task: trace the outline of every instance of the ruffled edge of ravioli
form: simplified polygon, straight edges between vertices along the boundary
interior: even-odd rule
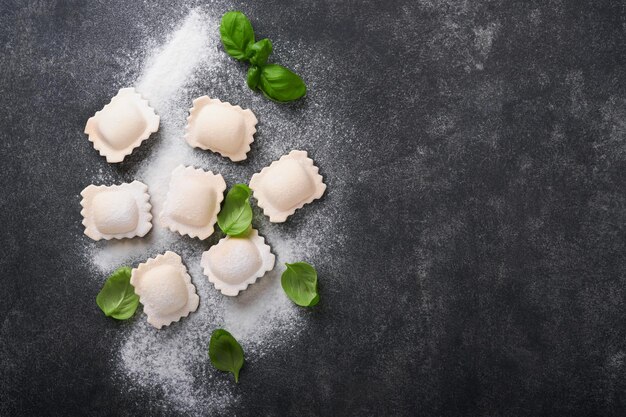
[[[227,236],[223,238],[216,244],[202,254],[201,263],[204,275],[208,277],[209,281],[214,284],[215,288],[220,291],[223,295],[232,296],[236,296],[242,291],[246,290],[249,285],[253,284],[260,278],[273,269],[275,264],[275,256],[271,251],[271,247],[265,242],[265,238],[259,235],[257,229],[251,229],[248,235],[244,237],[235,237]],[[245,239],[252,240],[257,249],[262,260],[262,264],[256,272],[239,284],[230,284],[223,281],[211,270],[209,259],[210,253],[221,244],[230,239]]]
[[[273,161],[270,165],[262,169],[259,173],[255,173],[248,184],[253,191],[253,196],[257,201],[257,205],[262,208],[265,215],[269,217],[270,222],[277,223],[285,222],[287,218],[295,213],[295,211],[312,202],[317,199],[321,198],[326,189],[326,184],[323,183],[323,178],[319,173],[319,169],[308,155],[306,151],[292,150],[289,154],[281,156],[278,161]],[[260,187],[266,174],[276,163],[286,159],[290,159],[298,161],[305,169],[313,182],[315,189],[308,198],[305,199],[291,209],[283,211],[275,208],[264,194]]]
[[[135,148],[139,147],[144,140],[148,139],[150,135],[159,129],[160,118],[149,104],[147,100],[142,98],[141,94],[132,87],[120,89],[116,95],[99,111],[89,118],[85,127],[84,133],[88,135],[88,139],[99,152],[100,155],[105,157],[108,163],[118,163],[123,161],[126,156],[131,154]],[[127,96],[136,101],[138,105],[137,107],[144,117],[146,123],[146,127],[142,133],[128,146],[120,150],[111,148],[100,135],[98,128],[98,122],[99,114],[109,106],[115,99],[123,99]]]
[[[83,197],[80,204],[84,208],[80,211],[83,218],[82,224],[85,226],[84,234],[96,241],[103,239],[107,240],[139,237],[143,237],[151,230],[152,226],[151,221],[153,217],[151,213],[152,206],[149,201],[148,185],[136,180],[131,183],[124,183],[117,185],[105,186],[107,185],[96,185],[92,184],[86,187],[80,194]],[[139,214],[137,226],[134,230],[121,234],[106,234],[99,231],[95,224],[92,214],[92,204],[93,198],[99,193],[111,189],[128,189],[134,195]]]
[[[178,322],[181,318],[186,317],[192,312],[196,311],[199,305],[199,297],[196,292],[196,288],[191,281],[191,276],[188,274],[187,269],[179,255],[171,251],[166,251],[165,253],[149,259],[145,262],[132,269],[130,282],[135,289],[135,293],[139,296],[139,300],[143,306],[143,310],[147,317],[147,323],[160,330],[163,326],[167,326],[174,322]],[[168,315],[162,315],[152,306],[145,304],[142,298],[143,289],[141,280],[144,274],[151,269],[168,263],[173,266],[179,268],[180,274],[186,285],[188,290],[188,297],[187,304],[183,307],[175,312]]]
[[[228,102],[223,102],[218,99],[212,99],[206,95],[193,100],[193,107],[189,109],[190,114],[187,118],[188,123],[185,128],[185,133],[184,138],[190,146],[214,152],[230,159],[234,162],[238,162],[247,159],[247,153],[251,150],[250,146],[254,141],[254,135],[257,130],[255,125],[259,122],[253,112],[249,109],[244,109],[238,105],[233,105]],[[236,109],[243,114],[246,125],[246,136],[242,145],[238,152],[234,153],[223,153],[222,151],[214,150],[198,141],[193,134],[192,130],[197,114],[205,107],[211,105],[222,106]]]
[[[209,237],[214,231],[214,227],[221,208],[221,203],[224,198],[224,192],[226,189],[226,184],[224,179],[221,174],[215,174],[211,171],[204,171],[203,169],[190,166],[179,165],[172,172],[164,207],[159,216],[160,221],[162,226],[174,232],[203,240]],[[207,178],[216,193],[216,197],[214,213],[205,226],[201,227],[197,227],[176,221],[166,210],[170,196],[170,192],[174,179],[178,177],[185,177],[187,176],[203,176]]]

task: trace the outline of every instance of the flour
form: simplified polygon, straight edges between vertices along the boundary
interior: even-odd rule
[[[251,363],[287,344],[307,327],[305,316],[285,295],[279,283],[285,262],[308,261],[313,263],[320,248],[332,233],[332,219],[338,218],[337,207],[315,203],[304,208],[305,213],[296,217],[297,228],[271,224],[256,206],[253,224],[266,239],[276,257],[276,267],[237,297],[225,297],[203,275],[200,265],[201,255],[222,236],[218,233],[203,242],[176,234],[160,226],[158,216],[163,207],[171,171],[180,164],[191,165],[223,175],[229,187],[238,182],[248,183],[251,175],[292,149],[310,150],[323,175],[331,171],[336,178],[341,176],[343,167],[332,167],[325,162],[333,156],[332,141],[340,135],[329,106],[320,105],[325,100],[332,101],[332,97],[321,97],[306,111],[295,113],[286,106],[276,105],[245,86],[245,72],[219,48],[219,16],[197,9],[191,12],[163,46],[148,58],[135,85],[161,118],[160,131],[147,141],[156,141],[145,160],[130,172],[131,177],[149,185],[155,225],[146,238],[91,244],[86,252],[96,271],[95,276],[101,280],[121,265],[135,265],[169,249],[181,255],[200,297],[198,311],[162,330],[156,330],[146,323],[145,316],[140,311],[123,332],[116,376],[127,390],[145,389],[147,393],[160,392],[164,398],[156,407],[192,415],[223,411],[238,398],[231,378],[213,369],[208,359],[207,350],[211,332],[220,326],[229,330],[243,346],[247,362]],[[205,94],[252,109],[260,121],[247,162],[234,163],[211,152],[191,148],[183,139],[187,115],[193,99]],[[310,51],[305,66],[324,65],[314,51]],[[339,202],[340,193],[329,186],[326,197]],[[96,172],[91,180],[111,181],[106,173]],[[243,369],[242,379],[248,377]]]
[[[188,106],[183,88],[188,84],[196,67],[201,64],[209,65],[217,60],[217,49],[211,51],[208,44],[209,29],[201,14],[197,11],[192,11],[166,45],[149,58],[146,66],[137,83],[136,88],[161,117],[159,135],[147,140],[160,140],[159,147],[153,150],[155,154],[141,165],[135,177],[149,186],[152,207],[154,230],[144,239],[124,240],[100,247],[93,252],[93,263],[104,272],[112,269],[121,262],[136,262],[142,260],[145,254],[154,254],[162,252],[173,245],[178,237],[159,226],[158,215],[162,209],[169,181],[169,175],[174,168],[183,163],[190,165],[197,161],[192,157],[190,148],[177,138],[185,125],[185,114]]]

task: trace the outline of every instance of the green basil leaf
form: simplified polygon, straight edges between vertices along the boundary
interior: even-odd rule
[[[281,284],[283,289],[289,298],[295,303],[300,306],[307,307],[315,306],[319,301],[319,295],[317,289],[317,272],[310,264],[303,262],[299,262],[291,264],[286,264],[287,268],[283,273],[281,277]]]
[[[249,60],[251,64],[259,66],[263,66],[266,62],[273,49],[272,43],[269,39],[265,38],[251,45],[249,49],[248,54]]]
[[[261,68],[257,66],[252,66],[248,69],[247,78],[247,84],[250,89],[255,90],[256,90],[260,80],[261,70]]]
[[[213,365],[219,370],[233,373],[236,383],[238,383],[240,370],[244,363],[244,353],[242,348],[235,338],[227,331],[223,329],[217,329],[212,333],[209,345],[209,356]]]
[[[246,232],[251,224],[253,214],[249,200],[251,193],[250,188],[245,184],[235,184],[229,191],[225,199],[225,203],[218,215],[217,221],[219,226],[223,232],[231,236],[237,236]]]
[[[120,267],[108,278],[103,287],[96,297],[96,302],[105,315],[120,320],[125,320],[133,316],[139,304],[139,297],[134,293],[134,288],[130,283],[131,271],[131,267]]]
[[[251,24],[247,17],[242,12],[236,11],[226,12],[222,18],[220,28],[221,39],[226,52],[233,57],[239,60],[247,59],[246,53],[251,44],[255,43],[255,35]]]
[[[284,102],[292,101],[300,98],[306,94],[306,86],[301,78],[296,74],[286,68],[276,64],[270,64],[263,67],[262,70],[259,84],[261,89],[267,97],[275,101]]]

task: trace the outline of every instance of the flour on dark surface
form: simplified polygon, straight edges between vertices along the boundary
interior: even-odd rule
[[[86,245],[85,260],[93,263],[98,280],[122,264],[135,264],[166,250],[175,250],[182,254],[201,299],[199,310],[164,331],[157,331],[140,319],[119,336],[122,342],[116,376],[123,383],[163,392],[162,409],[196,415],[225,410],[238,398],[225,376],[206,378],[211,371],[206,349],[211,332],[218,327],[225,327],[243,344],[249,364],[276,349],[280,349],[307,327],[302,314],[285,296],[279,283],[284,262],[314,261],[327,237],[337,233],[332,227],[346,215],[340,204],[345,181],[330,181],[334,189],[325,200],[327,208],[306,208],[297,213],[301,223],[287,232],[279,225],[272,225],[258,212],[254,223],[271,246],[278,259],[277,267],[235,299],[228,299],[215,290],[200,269],[200,255],[209,245],[179,236],[161,227],[155,215],[155,229],[147,238]],[[231,186],[234,182],[248,182],[251,175],[292,149],[309,149],[326,176],[337,178],[344,165],[341,156],[325,155],[332,150],[329,143],[342,137],[330,108],[315,106],[298,111],[289,118],[276,114],[274,104],[245,90],[236,95],[233,90],[242,89],[242,76],[235,62],[219,48],[219,16],[206,8],[198,8],[189,12],[165,43],[147,58],[135,86],[161,116],[160,137],[137,167],[128,167],[131,174],[148,185],[154,214],[161,213],[171,173],[178,164],[193,165],[222,174]],[[205,94],[253,109],[261,123],[248,163],[236,164],[205,151],[194,150],[183,139],[186,118],[193,99]],[[302,63],[313,69],[320,60],[313,50]],[[318,93],[312,93],[306,100],[324,99]],[[239,84],[217,78],[224,73]],[[310,82],[315,84],[317,76],[313,74]]]

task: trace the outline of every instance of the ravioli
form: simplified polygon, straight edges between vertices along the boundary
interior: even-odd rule
[[[221,175],[195,168],[191,166],[187,167],[180,164],[172,173],[164,208],[160,215],[161,224],[173,231],[185,235],[205,239],[213,233],[214,227],[226,187],[225,181]]]
[[[298,209],[322,196],[327,186],[323,182],[323,177],[318,174],[319,168],[315,166],[312,159],[308,158],[306,151],[293,150],[287,155],[283,156],[277,161],[272,162],[270,166],[263,168],[260,173],[253,174],[249,184],[259,205],[263,210],[265,215],[269,216],[270,222],[278,223],[283,222]]]
[[[101,155],[106,157],[107,162],[112,163],[120,162],[153,133],[158,130],[160,118],[155,112],[134,88],[122,88],[109,104],[105,105],[103,109],[95,113],[93,117],[89,118],[84,131],[95,148]]]
[[[271,252],[270,246],[265,243],[265,239],[259,235],[257,230],[251,229],[249,233],[243,237],[226,236],[202,255],[201,265],[210,282],[226,296],[236,296],[239,292],[244,290],[267,272],[273,269],[275,262],[275,256]]]
[[[152,228],[152,215],[150,211],[152,207],[149,201],[148,186],[138,181],[119,185],[105,186],[90,185],[81,192],[82,199],[81,201],[84,231],[87,236],[96,241],[101,240],[119,239],[145,236]]]
[[[189,145],[205,150],[210,150],[230,159],[235,162],[245,160],[250,149],[250,145],[254,140],[253,136],[256,131],[257,118],[250,109],[243,110],[240,106],[234,106],[227,102],[222,102],[218,99],[212,99],[207,96],[203,96],[194,100],[186,128],[185,138]]]
[[[149,259],[132,270],[130,282],[133,286],[144,308],[148,323],[159,329],[188,316],[190,312],[195,312],[200,302],[195,287],[191,282],[191,278],[179,255],[170,251]]]

